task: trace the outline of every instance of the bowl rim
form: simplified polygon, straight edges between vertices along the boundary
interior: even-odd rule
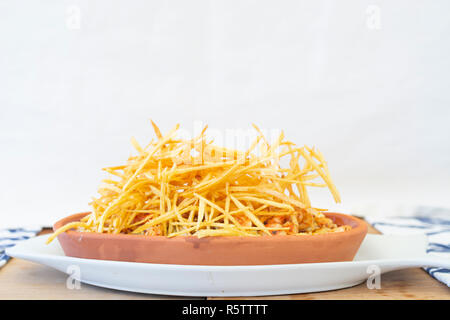
[[[354,225],[350,230],[339,232],[334,232],[312,235],[285,235],[263,236],[212,236],[199,238],[196,236],[177,236],[173,237],[159,236],[152,236],[129,234],[117,234],[90,232],[85,232],[75,231],[70,229],[59,235],[65,234],[72,237],[78,237],[82,236],[85,240],[92,239],[137,240],[154,241],[156,240],[161,241],[163,240],[175,242],[178,241],[219,241],[242,240],[258,242],[259,241],[266,241],[269,239],[285,241],[300,240],[326,240],[327,238],[331,239],[337,237],[348,236],[352,236],[363,233],[367,233],[368,229],[367,223],[363,220],[354,216],[346,214],[333,212],[322,212],[328,217],[337,217],[350,220]],[[67,216],[57,221],[53,225],[53,231],[70,222],[78,221],[83,217],[91,213],[92,212],[83,212]]]

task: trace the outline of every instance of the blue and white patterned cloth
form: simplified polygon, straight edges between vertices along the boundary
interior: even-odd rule
[[[35,227],[28,228],[20,228],[0,229],[0,268],[11,258],[5,254],[5,249],[14,246],[17,242],[29,239],[30,238],[36,236],[37,233],[40,232],[41,228]]]
[[[413,210],[409,216],[382,218],[374,217],[372,218],[368,216],[364,218],[378,230],[384,234],[405,234],[426,233],[428,240],[428,244],[427,253],[443,257],[450,259],[450,209],[423,207],[418,207]],[[450,269],[430,267],[425,269],[431,276],[450,287]]]

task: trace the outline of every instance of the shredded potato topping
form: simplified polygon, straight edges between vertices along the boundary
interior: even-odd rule
[[[91,201],[92,212],[79,221],[66,224],[48,238],[49,244],[57,235],[70,229],[86,232],[174,237],[179,236],[221,236],[300,235],[347,231],[351,226],[338,226],[322,212],[327,210],[312,207],[306,187],[328,187],[336,203],[340,202],[340,196],[330,177],[328,167],[320,151],[306,146],[300,147],[285,139],[283,132],[274,143],[270,144],[259,128],[253,125],[258,135],[246,152],[217,146],[206,138],[206,126],[196,138],[186,140],[176,138],[178,124],[164,136],[152,121],[156,137],[145,147],[141,147],[134,138],[131,142],[137,152],[136,156],[130,157],[125,165],[103,168],[114,178],[104,180],[99,190],[100,197]],[[288,167],[283,169],[280,163],[286,157],[288,161]]]

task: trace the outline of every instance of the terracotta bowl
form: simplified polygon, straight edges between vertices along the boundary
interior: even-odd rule
[[[352,216],[336,213],[324,213],[338,225],[350,225],[352,229],[344,232],[315,235],[296,236],[288,235],[252,237],[241,237],[235,236],[198,238],[194,236],[183,236],[171,238],[160,236],[152,236],[79,232],[71,230],[59,235],[58,239],[66,255],[73,257],[92,259],[165,264],[200,265],[264,265],[351,261],[354,257],[367,232],[367,226],[365,222]],[[77,221],[89,213],[80,213],[63,218],[54,224],[54,230],[70,222]]]

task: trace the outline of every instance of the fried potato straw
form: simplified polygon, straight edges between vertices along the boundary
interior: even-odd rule
[[[336,202],[340,203],[340,196],[330,177],[329,170],[322,154],[316,148],[299,147],[284,138],[283,132],[271,146],[258,127],[253,126],[259,135],[246,152],[217,146],[207,141],[206,128],[196,138],[185,140],[176,138],[178,124],[164,136],[152,121],[157,139],[143,149],[134,138],[131,142],[138,154],[129,158],[126,165],[104,168],[113,178],[104,180],[98,191],[101,196],[91,201],[92,212],[77,222],[73,222],[60,228],[48,238],[48,244],[59,234],[70,229],[86,232],[174,237],[179,236],[258,236],[318,234],[332,232],[341,232],[352,228],[348,226],[338,226],[322,213],[326,210],[312,207],[306,187],[328,187]],[[282,168],[279,161],[290,156],[288,168]]]

